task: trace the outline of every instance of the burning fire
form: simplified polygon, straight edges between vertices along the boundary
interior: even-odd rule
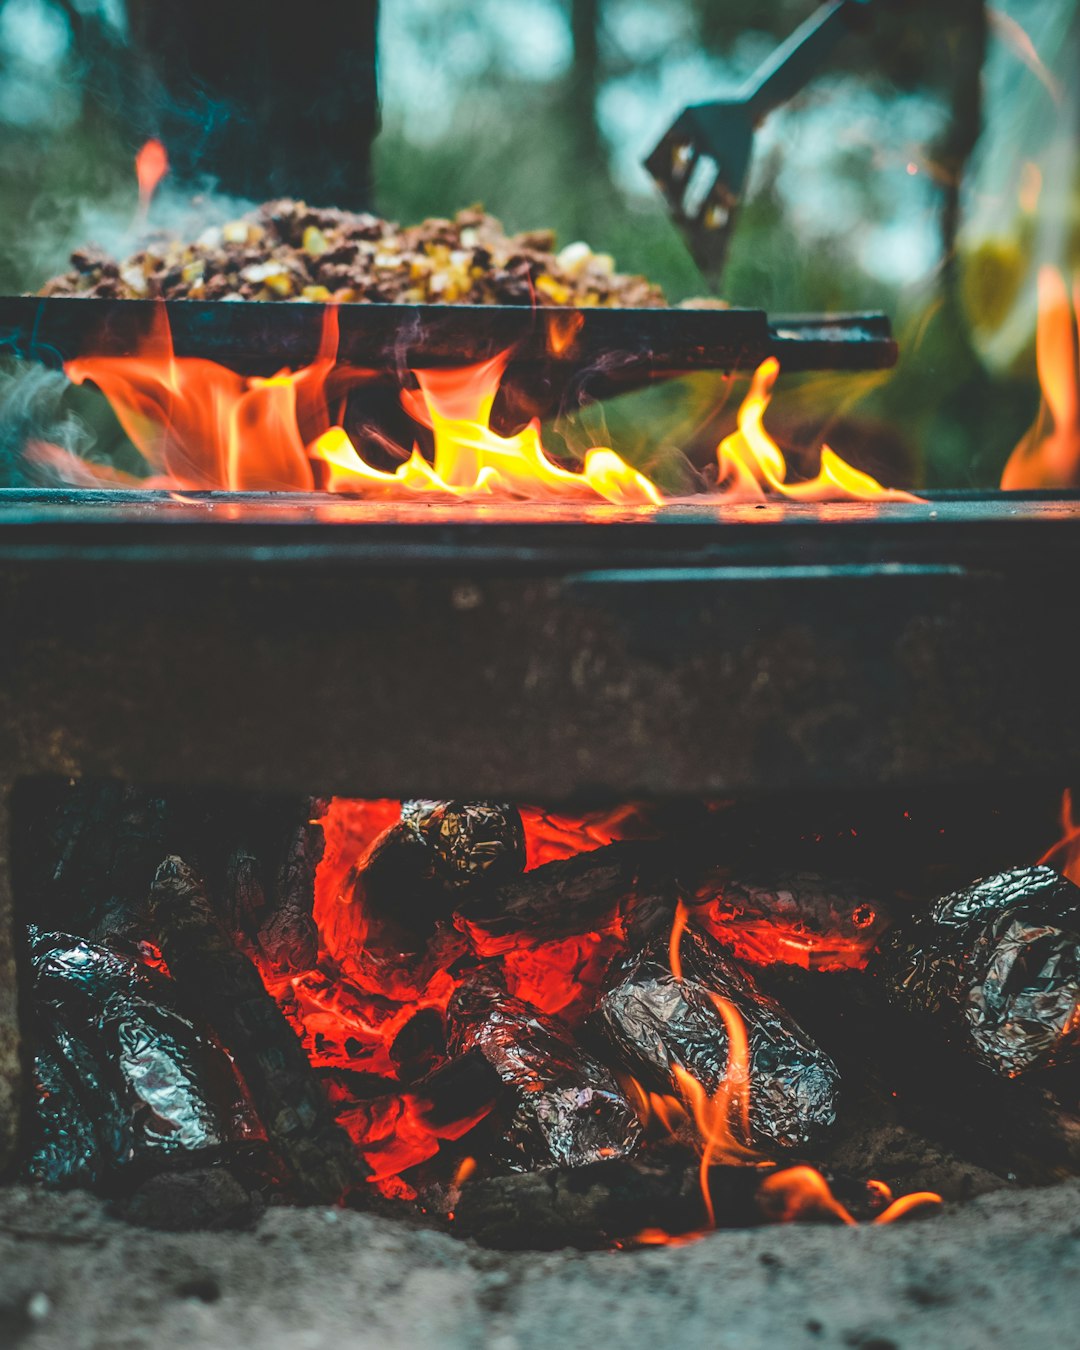
[[[538,420],[505,437],[491,428],[492,407],[513,351],[505,351],[483,363],[460,369],[415,371],[417,389],[403,389],[400,400],[411,417],[430,432],[434,453],[428,459],[415,443],[410,452],[396,446],[401,462],[391,470],[374,466],[330,410],[343,407],[350,388],[375,378],[375,373],[337,365],[338,311],[328,307],[318,354],[309,366],[268,377],[244,377],[212,361],[175,355],[166,310],[160,305],[139,354],[121,357],[86,357],[66,363],[66,372],[76,384],[94,384],[105,394],[122,426],[149,466],[150,476],[140,479],[75,457],[56,446],[38,444],[27,453],[71,483],[195,490],[332,492],[372,499],[417,499],[581,501],[654,508],[665,500],[657,486],[608,446],[589,448],[579,469],[567,467],[547,453]],[[808,481],[790,482],[784,455],[763,424],[779,370],[777,360],[769,359],[757,370],[738,416],[738,428],[718,446],[717,499],[734,502],[760,499],[770,492],[795,501],[863,500],[911,501],[911,493],[885,488],[823,446],[819,475]],[[145,146],[149,174],[154,160]]]
[[[1070,789],[1064,789],[1061,806],[1061,825],[1062,835],[1054,845],[1038,860],[1040,864],[1050,864],[1075,884],[1080,884],[1080,825],[1075,821],[1072,793]]]
[[[678,1064],[671,1066],[682,1100],[647,1090],[634,1079],[628,1080],[645,1120],[656,1120],[671,1136],[683,1139],[692,1123],[700,1157],[699,1176],[708,1229],[716,1228],[717,1217],[710,1187],[710,1168],[717,1163],[769,1168],[770,1160],[750,1145],[750,1105],[752,1086],[749,1047],[745,1024],[736,1007],[714,992],[710,996],[722,1018],[728,1038],[728,1058],[724,1078],[711,1097],[695,1077]],[[812,1217],[853,1225],[857,1222],[848,1209],[837,1200],[824,1176],[811,1166],[799,1165],[770,1172],[759,1185],[756,1200],[764,1215],[777,1222],[789,1222]],[[941,1205],[941,1197],[931,1192],[915,1192],[893,1201],[891,1189],[882,1181],[871,1180],[867,1189],[885,1205],[872,1222],[888,1223],[918,1209],[934,1209]],[[683,981],[681,944],[688,922],[688,908],[679,902],[669,942],[669,967],[677,982]],[[651,1228],[634,1238],[638,1245],[656,1245],[687,1240],[687,1234],[672,1236]]]
[[[448,1122],[435,1118],[419,1083],[414,1090],[396,1084],[395,1039],[418,1013],[430,1010],[443,1014],[470,960],[499,962],[509,992],[544,1013],[556,1013],[575,1026],[590,1012],[607,973],[626,941],[620,914],[614,913],[595,933],[546,938],[520,933],[497,937],[472,924],[435,934],[422,953],[401,952],[381,920],[356,903],[352,884],[358,867],[380,836],[400,819],[400,802],[388,800],[333,799],[322,820],[326,848],[316,876],[314,915],[320,935],[320,957],[314,969],[283,977],[263,968],[262,977],[303,1040],[313,1065],[324,1074],[338,1121],[354,1141],[370,1169],[370,1182],[390,1198],[412,1200],[418,1194],[403,1174],[468,1136],[484,1121],[490,1107]],[[645,1125],[697,1148],[701,1191],[709,1229],[718,1223],[708,1177],[717,1164],[772,1170],[775,1164],[751,1143],[752,1080],[747,1029],[736,1007],[717,993],[712,998],[728,1035],[725,1077],[711,1095],[683,1066],[673,1066],[678,1096],[652,1092],[628,1076],[624,1082]],[[577,818],[523,808],[528,869],[615,841],[650,833],[646,811],[630,805]],[[781,1221],[811,1217],[855,1223],[818,1171],[803,1165],[767,1172],[755,1201],[764,1218]],[[882,1181],[868,1183],[878,1223],[941,1201],[925,1192],[896,1200]],[[669,966],[677,981],[683,980],[681,946],[691,915],[682,902],[677,907],[669,943]],[[473,1150],[449,1152],[451,1190],[460,1189],[478,1169]],[[673,1235],[652,1228],[632,1239],[630,1245],[677,1243],[701,1234]],[[372,1095],[355,1090],[357,1079],[384,1085]]]
[[[1053,266],[1041,268],[1038,279],[1038,316],[1036,338],[1036,358],[1043,401],[1035,422],[1011,455],[1002,474],[1001,489],[1069,488],[1080,485],[1080,360],[1075,319],[1080,312],[1080,275],[1074,278],[1071,298],[1065,278]]]

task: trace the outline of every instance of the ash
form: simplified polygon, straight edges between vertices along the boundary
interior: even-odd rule
[[[852,1229],[788,1227],[712,1234],[689,1246],[624,1253],[499,1254],[378,1216],[336,1210],[271,1208],[250,1232],[171,1235],[140,1231],[107,1216],[102,1203],[81,1192],[62,1195],[18,1188],[0,1191],[0,1345],[29,1350],[176,1350],[257,1345],[263,1350],[364,1350],[549,1350],[553,1346],[613,1344],[624,1350],[703,1346],[749,1350],[783,1347],[862,1347],[866,1350],[982,1350],[994,1346],[1075,1346],[1075,1292],[1080,1274],[1080,1180],[1052,1188],[991,1194],[928,1223]]]

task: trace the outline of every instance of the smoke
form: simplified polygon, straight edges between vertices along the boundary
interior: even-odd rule
[[[0,370],[0,488],[51,487],[71,482],[63,467],[69,460],[93,463],[96,437],[89,427],[64,404],[71,387],[64,373],[19,361]],[[44,454],[38,447],[51,447]]]

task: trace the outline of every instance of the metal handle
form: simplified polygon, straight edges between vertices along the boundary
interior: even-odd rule
[[[756,122],[798,93],[819,70],[825,58],[844,36],[858,26],[868,11],[871,0],[840,0],[820,8],[792,33],[742,87],[739,94]]]

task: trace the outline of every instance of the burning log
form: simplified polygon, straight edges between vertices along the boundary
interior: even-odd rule
[[[694,878],[692,899],[695,921],[742,960],[761,966],[780,961],[824,969],[860,968],[891,920],[887,906],[861,882],[826,878],[812,871],[748,875],[723,867],[713,867]]]
[[[274,890],[258,930],[257,945],[260,954],[275,973],[288,974],[313,968],[318,956],[318,933],[313,914],[315,873],[322,856],[325,842],[322,828],[317,818],[326,804],[313,799],[305,803],[305,817],[288,838],[284,858],[277,869]]]
[[[933,1019],[944,1035],[995,1071],[1011,1077],[1072,1059],[1080,1052],[1080,889],[1049,867],[1037,866],[1000,873],[939,899],[925,917],[893,933],[881,948],[879,967],[889,998],[902,1010]]]
[[[524,1249],[553,1250],[566,1246],[588,1249],[605,1247],[649,1228],[675,1235],[703,1229],[708,1224],[698,1166],[680,1154],[675,1161],[655,1162],[624,1158],[594,1162],[587,1166],[549,1168],[527,1173],[473,1180],[464,1185],[454,1210],[454,1232],[488,1247],[506,1250]],[[729,1217],[732,1226],[763,1222],[755,1201],[761,1174],[754,1168],[717,1167],[710,1169],[709,1184],[718,1212]]]
[[[646,915],[662,910],[669,918],[674,902],[674,863],[669,849],[651,843],[617,842],[567,859],[546,863],[495,889],[485,889],[459,903],[458,916],[467,925],[476,925],[492,938],[531,932],[548,936],[586,931],[602,926],[621,905],[631,904],[643,923]]]
[[[666,1159],[618,1159],[575,1168],[558,1168],[468,1181],[461,1190],[454,1209],[454,1231],[491,1248],[552,1250],[565,1246],[587,1249],[619,1245],[648,1245],[713,1227],[732,1228],[783,1222],[854,1224],[857,1216],[837,1200],[825,1176],[806,1166],[785,1168],[714,1165],[703,1171],[678,1152]],[[888,1190],[872,1199],[868,1186],[847,1183],[854,1194],[862,1193],[858,1218],[888,1223],[906,1213],[937,1211],[938,1197],[923,1192],[890,1207]]]
[[[890,1110],[901,1127],[914,1130],[980,1168],[1027,1185],[1045,1185],[1080,1172],[1080,1116],[1056,1098],[1053,1088],[1061,1086],[1050,1077],[1002,1078],[973,1055],[946,1042],[931,1019],[906,1012],[889,1001],[882,985],[855,971],[828,975],[789,966],[775,967],[764,976],[769,988],[837,1062],[846,1084],[865,1083],[883,1120]]]
[[[763,994],[708,935],[688,928],[678,946],[678,962],[665,940],[655,939],[630,958],[617,983],[601,998],[595,1019],[630,1070],[681,1096],[680,1075],[690,1075],[711,1098],[732,1075],[750,1076],[748,1121],[751,1138],[785,1147],[804,1146],[834,1121],[839,1074],[831,1060],[775,1001]],[[735,1064],[727,1010],[732,1010],[745,1028],[747,1063]]]
[[[524,1170],[548,1165],[577,1166],[632,1153],[642,1137],[639,1119],[608,1068],[574,1043],[559,1022],[509,995],[493,977],[484,975],[460,985],[448,1007],[450,1052],[456,1056],[478,1050],[496,1071],[513,1100],[512,1114],[503,1138],[512,1165]]]
[[[290,1172],[297,1197],[312,1203],[335,1202],[363,1180],[362,1167],[347,1137],[339,1129],[302,1045],[267,991],[253,964],[234,946],[211,907],[201,881],[181,859],[170,856],[157,871],[150,897],[150,910],[168,966],[179,986],[199,1003],[234,1058],[265,1126],[270,1141]]]
[[[43,1033],[38,1057],[39,1121],[44,1143],[34,1166],[46,1180],[99,1180],[130,1165],[143,1168],[197,1155],[216,1156],[235,1145],[252,1142],[260,1134],[228,1058],[197,1025],[179,1010],[172,981],[159,973],[103,947],[63,934],[44,934],[31,929],[31,959],[35,1008]],[[84,1114],[91,1123],[95,1156],[90,1155],[91,1138],[78,1122]]]

